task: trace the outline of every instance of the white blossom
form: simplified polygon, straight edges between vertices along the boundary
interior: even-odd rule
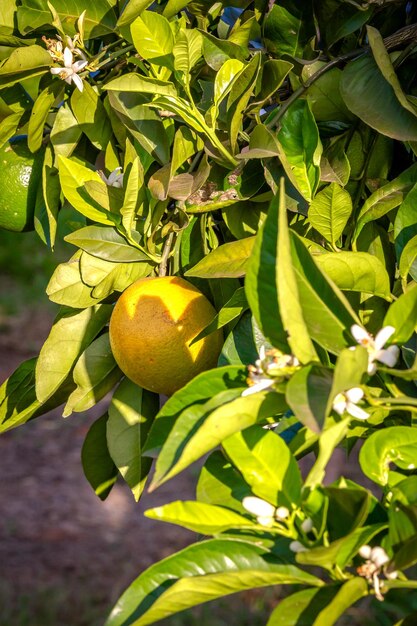
[[[346,412],[353,417],[364,420],[368,418],[369,414],[361,408],[356,405],[363,397],[364,393],[362,389],[358,387],[354,387],[344,392],[337,394],[334,399],[332,407],[339,415],[343,415]]]
[[[288,518],[290,514],[290,512],[288,508],[284,506],[281,506],[276,509],[275,513],[275,517],[279,522]]]
[[[351,332],[356,342],[366,348],[368,352],[368,374],[372,375],[376,372],[377,366],[375,362],[376,360],[392,368],[397,362],[399,355],[399,350],[398,346],[393,345],[386,348],[383,347],[395,332],[394,326],[385,326],[378,332],[375,338],[359,325],[356,324],[351,327]]]
[[[281,382],[290,376],[300,365],[298,359],[292,355],[284,354],[277,349],[267,350],[262,346],[259,353],[259,357],[254,365],[248,366],[249,374],[247,381],[249,387],[240,395],[245,396],[262,391],[271,387],[277,382]]]
[[[123,179],[124,175],[121,167],[117,167],[110,173],[107,178],[102,171],[99,171],[99,174],[103,181],[109,186],[117,188],[123,188]]]
[[[289,546],[290,550],[295,553],[298,553],[303,552],[308,550],[301,542],[297,541],[292,541]]]
[[[52,74],[57,75],[70,85],[72,81],[81,92],[83,91],[83,84],[82,80],[77,74],[87,65],[87,61],[83,60],[77,61],[74,62],[73,54],[70,48],[66,47],[63,54],[63,59],[64,67],[51,68],[50,71]]]
[[[360,566],[357,570],[357,573],[361,576],[367,579],[369,583],[373,586],[375,593],[375,597],[382,602],[384,599],[381,589],[381,584],[380,577],[383,573],[387,579],[395,579],[398,575],[398,571],[388,571],[386,567],[390,559],[385,550],[380,546],[372,547],[368,545],[362,545],[359,550],[359,555],[365,560],[365,564]]]
[[[301,530],[305,533],[307,534],[308,533],[313,529],[313,520],[310,518],[306,518],[301,524]]]

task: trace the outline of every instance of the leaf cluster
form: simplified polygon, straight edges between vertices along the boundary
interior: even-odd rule
[[[23,134],[31,151],[44,156],[35,216],[36,232],[53,249],[63,214],[66,240],[74,246],[74,256],[57,267],[47,287],[47,296],[61,308],[38,358],[23,363],[0,388],[0,432],[14,428],[64,403],[64,416],[85,412],[111,393],[106,412],[90,428],[81,454],[85,474],[98,496],[104,499],[120,476],[139,500],[153,464],[152,490],[205,456],[194,501],[176,500],[146,512],[149,517],[182,526],[207,537],[145,570],[120,598],[106,626],[147,625],[196,604],[244,589],[281,584],[302,585],[273,610],[267,625],[333,624],[355,603],[371,593],[381,600],[393,589],[416,589],[412,566],[417,563],[416,436],[417,219],[416,7],[405,0],[357,2],[352,0],[240,0],[209,3],[204,0],[95,0],[3,0],[0,10],[0,146]],[[159,398],[123,377],[111,353],[107,325],[117,296],[136,280],[168,273],[184,276],[202,290],[216,307],[217,315],[193,342],[222,327],[226,338],[217,368],[197,376],[159,408]],[[344,449],[350,465],[359,449],[359,467],[329,484],[325,475],[337,447]],[[308,456],[310,470],[302,475],[299,460]],[[73,65],[64,65],[63,49],[71,51]],[[384,553],[384,562],[372,560],[372,548]]]

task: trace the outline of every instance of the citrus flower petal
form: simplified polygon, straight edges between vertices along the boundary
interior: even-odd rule
[[[389,325],[384,327],[379,331],[375,337],[374,344],[376,350],[380,350],[386,343],[395,332],[395,328]]]
[[[66,47],[63,54],[64,60],[64,64],[66,68],[72,68],[73,60],[73,55],[70,49],[71,48]]]
[[[344,413],[346,409],[347,403],[345,396],[343,393],[338,393],[340,394],[337,394],[333,402],[332,408],[340,415]]]
[[[387,348],[382,350],[378,350],[375,355],[375,359],[381,362],[389,367],[393,367],[396,363],[399,357],[400,351],[398,346],[392,345]]]
[[[289,546],[289,548],[292,552],[296,553],[303,552],[308,550],[301,542],[297,541],[292,541]]]
[[[82,92],[84,87],[82,79],[76,74],[74,73],[67,82],[71,82],[71,80],[72,80],[77,88]]]
[[[357,406],[354,403],[348,402],[346,408],[347,413],[354,417],[358,419],[364,420],[369,418],[369,414],[361,408]]]
[[[254,496],[248,496],[243,498],[242,503],[243,507],[249,512],[259,517],[273,517],[275,512],[275,508],[273,505],[262,499]]]
[[[372,551],[372,550],[371,546],[367,545],[368,544],[361,546],[359,550],[359,554],[362,558],[366,559],[370,559]]]
[[[345,392],[345,394],[348,400],[349,401],[356,404],[358,402],[363,398],[364,394],[363,390],[362,389],[358,387],[354,387]]]
[[[251,386],[250,386],[242,392],[241,396],[245,396],[253,394],[268,388],[272,386],[274,384],[274,380],[269,378],[264,378],[266,379],[262,379],[258,382]]]
[[[354,338],[359,344],[368,343],[372,341],[373,341],[371,335],[364,329],[355,323],[351,328],[351,333]]]

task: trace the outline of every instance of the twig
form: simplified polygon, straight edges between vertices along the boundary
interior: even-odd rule
[[[159,276],[162,277],[167,275],[168,260],[171,250],[172,245],[174,238],[174,232],[172,231],[168,236],[164,244],[161,260],[159,267]]]

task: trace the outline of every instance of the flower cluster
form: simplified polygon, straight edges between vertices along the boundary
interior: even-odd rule
[[[387,579],[396,579],[399,573],[395,571],[390,572],[387,568],[387,565],[390,560],[390,558],[382,547],[378,546],[372,547],[368,545],[363,545],[359,550],[359,555],[366,560],[364,564],[357,568],[358,575],[366,578],[373,587],[375,592],[375,597],[382,602],[384,598],[381,591],[380,577],[383,573]]]
[[[267,350],[263,347],[261,347],[258,360],[252,365],[248,365],[249,374],[247,381],[249,387],[242,394],[243,397],[269,388],[277,382],[281,382],[290,377],[300,366],[298,359],[292,355],[287,355],[276,349]]]
[[[80,91],[83,91],[83,83],[81,78],[77,74],[88,65],[88,61],[84,53],[80,48],[81,37],[78,33],[73,39],[66,35],[66,44],[65,49],[63,43],[62,39],[58,34],[57,39],[42,38],[52,59],[56,62],[61,64],[61,67],[55,67],[50,70],[53,75],[57,75],[71,85],[72,81]],[[80,60],[75,61],[74,57],[79,57]]]
[[[272,527],[276,521],[281,522],[285,520],[289,517],[290,513],[288,508],[284,506],[276,507],[263,499],[253,496],[248,496],[243,498],[242,505],[246,510],[256,516],[257,522],[261,525],[267,527]]]

